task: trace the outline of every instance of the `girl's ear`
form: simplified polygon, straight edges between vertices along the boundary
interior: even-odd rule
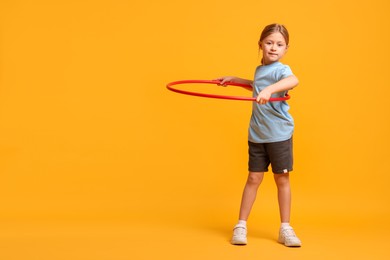
[[[262,49],[262,44],[260,40],[258,43],[259,49],[263,50]]]

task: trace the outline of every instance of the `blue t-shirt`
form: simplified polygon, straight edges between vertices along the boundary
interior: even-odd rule
[[[277,101],[275,102],[267,102],[267,104],[263,105],[253,102],[252,113],[250,121],[248,141],[255,143],[269,143],[283,141],[287,140],[291,138],[294,130],[294,122],[292,116],[288,113],[289,107],[286,101]],[[268,86],[277,82],[284,78],[293,75],[293,74],[289,66],[285,65],[280,62],[275,62],[268,65],[261,65],[256,68],[253,86],[253,97],[257,97],[260,91]],[[284,97],[287,91],[275,93],[271,97]]]

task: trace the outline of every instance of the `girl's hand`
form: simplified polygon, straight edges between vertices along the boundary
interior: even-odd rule
[[[267,103],[271,97],[271,92],[266,89],[268,88],[264,89],[258,94],[258,95],[256,99],[256,102],[262,105]]]
[[[230,82],[235,82],[233,81],[237,78],[233,76],[223,76],[225,77],[221,77],[214,80],[217,80],[221,82],[217,85],[224,86],[228,86],[226,85]]]

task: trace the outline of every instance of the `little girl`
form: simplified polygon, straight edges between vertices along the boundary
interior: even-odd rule
[[[279,61],[286,53],[289,45],[289,34],[285,27],[279,24],[272,24],[265,27],[262,33],[258,44],[263,54],[261,65],[256,68],[254,81],[230,76],[219,78],[221,86],[231,82],[250,84],[253,88],[253,97],[256,97],[256,102],[254,102],[250,121],[248,142],[249,146],[249,175],[243,192],[238,223],[234,228],[231,243],[235,245],[247,245],[247,230],[246,223],[257,195],[257,191],[270,164],[274,175],[274,179],[277,186],[279,207],[281,222],[278,241],[286,246],[293,247],[301,247],[301,242],[290,225],[291,192],[289,178],[289,172],[293,170],[293,145],[292,138],[294,127],[294,121],[288,111],[290,106],[285,102],[268,102],[271,97],[284,97],[288,91],[298,85],[298,80],[293,74],[289,66],[283,64]]]

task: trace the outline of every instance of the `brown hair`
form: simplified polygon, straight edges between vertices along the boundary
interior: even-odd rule
[[[259,43],[262,41],[271,34],[274,33],[278,32],[281,33],[285,40],[288,47],[289,43],[289,34],[285,26],[280,24],[278,24],[274,23],[276,24],[271,24],[266,26],[263,30],[260,37]]]

